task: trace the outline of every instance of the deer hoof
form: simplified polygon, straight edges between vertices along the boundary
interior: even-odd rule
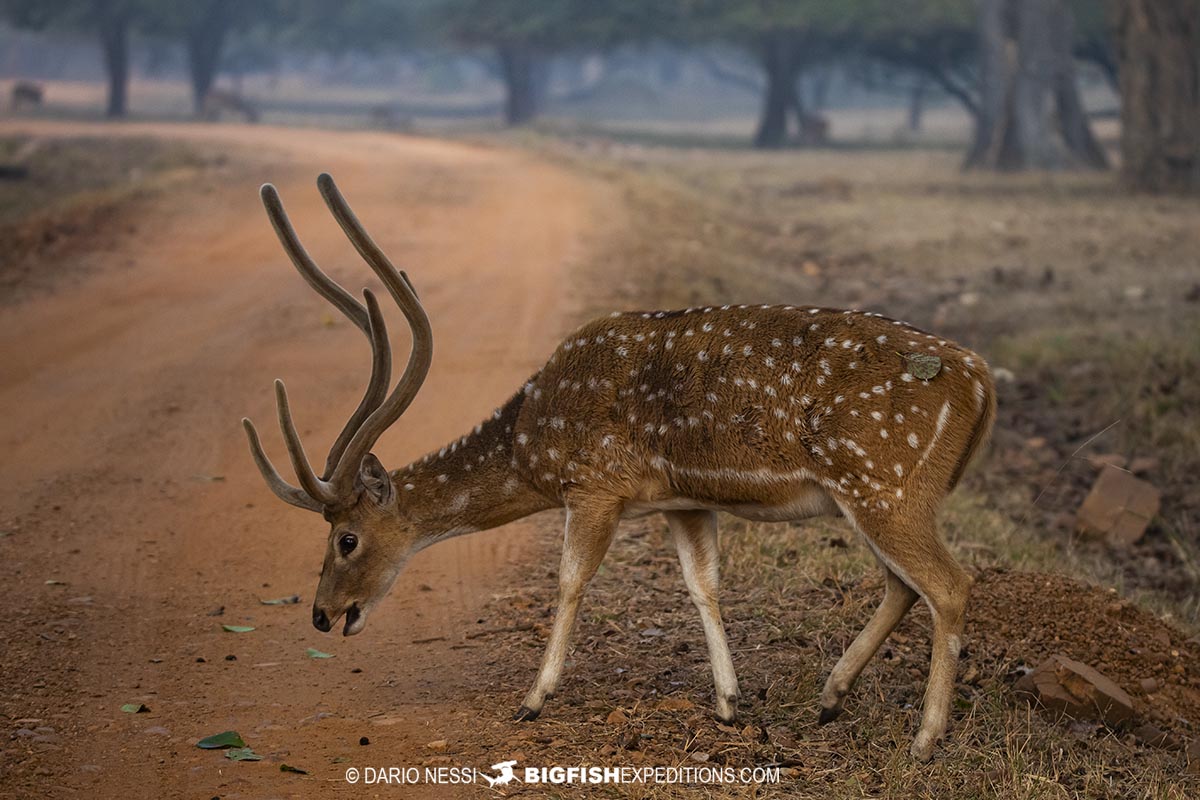
[[[737,719],[736,709],[725,714],[718,711],[714,711],[714,718],[719,722],[726,725],[733,725]]]
[[[541,710],[535,710],[523,705],[514,714],[512,718],[515,721],[534,721],[539,715]]]
[[[841,707],[824,707],[820,710],[818,722],[819,725],[825,725],[832,722],[839,717],[842,712]]]

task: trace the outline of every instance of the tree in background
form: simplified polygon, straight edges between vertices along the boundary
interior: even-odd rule
[[[1011,171],[1032,168],[1107,167],[1107,159],[1092,132],[1080,98],[1073,56],[1075,40],[1073,12],[1067,0],[980,0],[978,21],[980,48],[980,100],[973,143],[967,158],[967,166]]]
[[[471,46],[484,46],[494,50],[505,91],[504,120],[510,127],[529,123],[539,112],[544,99],[550,58],[571,48],[599,47],[655,29],[652,21],[662,10],[657,3],[630,3],[617,0],[443,0],[441,15],[449,39]]]
[[[133,29],[145,22],[153,4],[152,0],[1,0],[0,11],[14,26],[34,29],[57,28],[96,32],[101,47],[107,78],[106,116],[114,118],[126,116],[128,109],[129,55],[129,38]]]
[[[801,140],[818,141],[824,138],[823,123],[807,110],[796,85],[804,71],[841,53],[853,42],[852,34],[860,20],[859,15],[864,6],[862,0],[683,0],[677,0],[680,29],[694,39],[735,43],[753,54],[761,67],[765,78],[761,111],[754,139],[756,148],[778,148],[788,143],[790,121],[794,118]]]
[[[1118,0],[1115,21],[1122,102],[1122,170],[1125,181],[1134,188],[1149,191],[1200,192],[1200,0]]]
[[[572,0],[446,0],[439,12],[449,38],[465,45],[486,47],[494,50],[505,91],[504,120],[508,126],[524,125],[536,117],[541,104],[548,59],[571,38],[573,17],[579,5]]]
[[[225,48],[231,33],[269,22],[280,23],[283,10],[280,3],[267,0],[244,2],[240,0],[180,0],[173,2],[153,3],[153,12],[146,16],[146,27],[151,34],[179,40],[183,44],[187,59],[194,111],[199,115],[203,112],[205,100],[219,73]]]
[[[910,74],[915,78],[913,108],[917,106],[925,87],[935,87],[957,102],[975,119],[979,114],[978,38],[975,21],[975,5],[969,0],[871,0],[868,7],[863,9],[860,36],[864,55],[883,64]],[[917,113],[910,109],[910,117]]]

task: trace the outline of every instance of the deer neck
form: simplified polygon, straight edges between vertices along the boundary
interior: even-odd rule
[[[441,540],[468,533],[491,529],[559,504],[539,492],[514,467],[512,459],[513,431],[523,398],[519,393],[486,420],[465,435],[393,474],[401,512],[411,526],[420,531],[419,547],[424,548]]]

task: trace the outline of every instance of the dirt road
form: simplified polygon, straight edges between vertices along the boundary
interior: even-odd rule
[[[257,421],[278,464],[285,461],[273,420],[271,378],[286,377],[304,439],[318,460],[358,399],[369,365],[365,340],[308,289],[283,256],[256,198],[258,180],[273,179],[311,253],[351,290],[376,283],[328,216],[312,183],[319,171],[330,171],[384,249],[411,274],[434,323],[436,356],[424,393],[375,450],[391,469],[463,433],[517,388],[571,322],[566,274],[613,205],[605,190],[518,153],[377,134],[214,126],[95,126],[38,122],[39,135],[152,135],[190,138],[237,152],[225,176],[175,185],[120,234],[101,265],[80,282],[5,309],[0,317],[0,439],[6,456],[0,469],[0,577],[7,623],[0,644],[0,678],[8,733],[0,747],[0,794],[7,796],[186,797],[363,796],[342,780],[345,767],[418,765],[437,754],[424,746],[462,725],[473,697],[485,690],[484,647],[465,635],[480,628],[480,605],[518,577],[513,566],[528,555],[528,523],[443,543],[415,559],[364,635],[350,639],[318,633],[308,619],[327,529],[320,517],[284,506],[269,494],[251,465],[237,420],[245,413]],[[193,746],[198,737],[234,728],[268,761],[238,764]],[[406,352],[406,330],[397,313],[389,313],[397,353]],[[295,594],[300,605],[265,606],[259,600]],[[251,633],[223,633],[222,623],[255,626]],[[280,761],[308,770],[309,776],[282,774]],[[122,713],[124,703],[145,703],[150,713]],[[309,659],[308,647],[334,653],[333,660]]]

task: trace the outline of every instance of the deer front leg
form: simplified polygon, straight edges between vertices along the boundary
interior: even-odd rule
[[[719,559],[716,513],[709,511],[672,511],[665,514],[674,539],[689,595],[700,614],[705,634],[716,693],[716,717],[729,725],[735,720],[740,692],[725,633],[718,603]]]
[[[533,720],[539,715],[546,699],[553,696],[557,687],[568,649],[570,636],[584,589],[597,570],[613,538],[620,517],[620,503],[613,499],[586,499],[573,501],[568,496],[566,528],[559,577],[559,600],[555,618],[536,682],[513,717],[517,721]]]

